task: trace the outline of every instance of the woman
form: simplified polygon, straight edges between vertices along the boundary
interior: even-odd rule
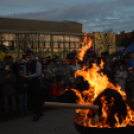
[[[49,93],[49,101],[54,102],[68,102],[68,97],[69,99],[68,95],[67,95],[65,90],[63,90],[63,86],[64,82],[63,83],[63,78],[57,78],[56,81],[56,83],[52,85],[52,86]]]
[[[116,72],[115,76],[116,78],[115,77],[116,83],[117,84],[121,87],[121,90],[125,91],[126,84],[127,74],[127,73],[124,66],[122,65],[120,65],[119,68],[120,70]]]

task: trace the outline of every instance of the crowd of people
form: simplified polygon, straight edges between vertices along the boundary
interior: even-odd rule
[[[93,51],[89,50],[86,52],[83,58],[83,61],[80,61],[77,56],[76,51],[74,51],[67,55],[67,59],[63,59],[60,57],[55,55],[51,58],[50,56],[44,57],[40,54],[36,58],[32,50],[27,50],[24,58],[17,57],[15,62],[13,62],[13,57],[9,54],[4,56],[0,61],[0,107],[4,112],[6,118],[10,112],[12,112],[14,116],[18,111],[22,115],[27,114],[34,109],[35,115],[33,118],[33,121],[37,121],[43,114],[43,109],[44,101],[57,102],[61,102],[65,103],[67,102],[72,103],[76,102],[76,94],[69,89],[76,89],[80,91],[89,89],[88,83],[84,80],[82,76],[75,79],[75,71],[80,70],[85,66],[88,68],[91,68],[93,63],[95,63],[99,66],[102,59],[104,63],[104,69],[99,70],[106,74],[109,79],[109,81],[115,85],[117,84],[121,86],[121,90],[125,91],[128,95],[128,99],[134,101],[134,53],[129,54],[131,55],[125,56],[117,57],[117,55],[111,55],[104,53],[102,53],[101,57],[97,57]],[[7,49],[4,53],[8,53]]]

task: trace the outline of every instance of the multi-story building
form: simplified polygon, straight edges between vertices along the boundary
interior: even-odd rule
[[[35,53],[35,55],[41,54],[45,56],[51,56],[55,54],[64,57],[71,51],[75,49],[77,51],[79,50],[81,37],[83,36],[82,29],[82,24],[75,22],[66,21],[60,22],[52,21],[48,21],[30,20],[18,19],[0,18],[0,54],[2,51],[4,46],[9,46],[10,50],[11,54],[12,52],[13,57],[22,56],[27,48],[32,48]]]

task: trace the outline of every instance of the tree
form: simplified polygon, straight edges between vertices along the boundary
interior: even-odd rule
[[[97,36],[96,41],[98,44],[103,45],[101,47],[105,48],[106,51],[109,51],[111,49],[109,48],[115,46],[115,33],[113,33],[114,29],[111,27],[104,27],[103,25],[103,32],[99,32]]]

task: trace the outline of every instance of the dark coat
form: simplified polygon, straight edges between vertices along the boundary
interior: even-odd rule
[[[15,93],[15,86],[16,80],[15,76],[12,71],[6,72],[7,71],[3,71],[0,76],[0,84],[2,84],[2,91],[3,95],[11,95]],[[9,78],[7,78],[8,73],[9,74],[12,76]]]
[[[17,93],[19,94],[23,94],[27,93],[28,88],[23,86],[26,84],[28,84],[28,83],[27,79],[20,76],[18,76],[17,79]]]
[[[131,81],[128,82],[128,88],[129,90],[133,90],[134,92],[134,73],[132,74],[131,75],[129,72],[128,77],[127,79]]]

